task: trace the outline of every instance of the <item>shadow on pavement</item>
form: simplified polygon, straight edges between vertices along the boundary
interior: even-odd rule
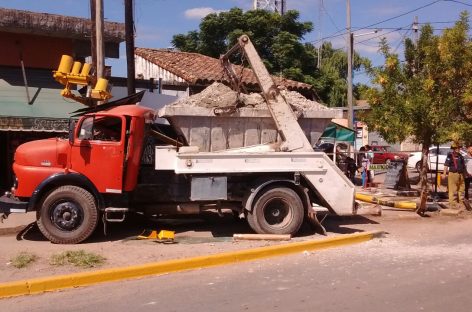
[[[328,232],[333,232],[339,234],[350,234],[358,232],[364,232],[365,230],[360,228],[356,228],[355,225],[375,224],[379,224],[379,223],[368,218],[364,216],[356,215],[352,216],[327,216],[322,223]]]
[[[104,229],[102,221],[99,223],[95,231],[89,239],[84,242],[85,244],[90,243],[96,243],[110,241],[133,240],[145,230],[169,230],[175,232],[177,242],[182,242],[193,243],[227,241],[232,240],[233,234],[248,233],[254,233],[245,220],[236,217],[230,213],[225,213],[221,216],[213,212],[205,212],[201,214],[193,216],[177,216],[170,218],[149,219],[141,215],[133,214],[129,215],[124,223],[107,223],[107,235],[104,235]],[[343,234],[358,232],[363,230],[355,227],[356,224],[376,224],[378,223],[362,216],[338,217],[327,217],[322,223],[328,232]],[[17,234],[16,240],[41,241],[48,241],[43,235],[34,221]],[[308,222],[304,222],[296,237],[304,237],[319,234]]]

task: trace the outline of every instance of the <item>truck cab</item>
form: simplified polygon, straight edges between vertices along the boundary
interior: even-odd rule
[[[70,130],[69,140],[58,138],[28,142],[18,147],[15,155],[13,167],[16,182],[9,194],[0,201],[0,206],[3,213],[17,212],[38,211],[38,225],[47,238],[55,242],[64,243],[76,243],[92,233],[97,224],[99,212],[103,212],[116,200],[115,196],[135,189],[137,182],[146,124],[153,121],[153,110],[134,105],[127,105],[83,116]],[[60,238],[61,231],[77,232],[73,238]],[[92,211],[92,221],[88,214]]]

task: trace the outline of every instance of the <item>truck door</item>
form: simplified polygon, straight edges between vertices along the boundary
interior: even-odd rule
[[[124,149],[125,135],[125,118],[120,116],[98,115],[85,117],[79,124],[76,133],[77,137],[71,149],[71,169],[88,177],[101,193],[121,193],[123,184]]]

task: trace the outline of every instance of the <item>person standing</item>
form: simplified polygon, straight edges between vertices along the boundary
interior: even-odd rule
[[[454,142],[451,146],[452,151],[448,153],[444,166],[443,177],[448,176],[448,190],[449,208],[454,209],[459,209],[461,204],[463,206],[463,197],[465,186],[464,182],[465,168],[465,162],[464,158],[460,153],[460,145]]]
[[[465,184],[465,199],[469,200],[469,192],[470,184],[472,180],[472,143],[467,144],[467,154],[465,158],[466,163]]]
[[[365,188],[366,186],[367,181],[366,179],[367,161],[365,151],[365,146],[362,146],[359,150],[359,152],[357,156],[357,163],[359,170],[361,174],[362,187]]]
[[[367,166],[367,182],[370,186],[373,181],[373,175],[370,167],[373,163],[374,157],[374,153],[370,145],[366,145],[366,158],[368,159]]]

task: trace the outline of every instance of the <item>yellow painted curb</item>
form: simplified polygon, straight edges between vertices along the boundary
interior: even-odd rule
[[[355,196],[356,199],[362,201],[371,203],[378,204],[391,207],[403,209],[413,209],[413,210],[417,208],[417,204],[415,202],[409,201],[401,201],[383,200],[380,198],[370,195],[356,193]]]
[[[108,269],[79,273],[18,281],[0,284],[0,298],[39,293],[106,282],[168,273],[240,262],[265,258],[300,252],[307,250],[316,250],[363,242],[381,236],[384,232],[363,232],[359,233],[341,235],[330,238],[265,247],[251,249],[233,252],[229,252],[191,258],[185,259],[180,259],[134,266]]]

